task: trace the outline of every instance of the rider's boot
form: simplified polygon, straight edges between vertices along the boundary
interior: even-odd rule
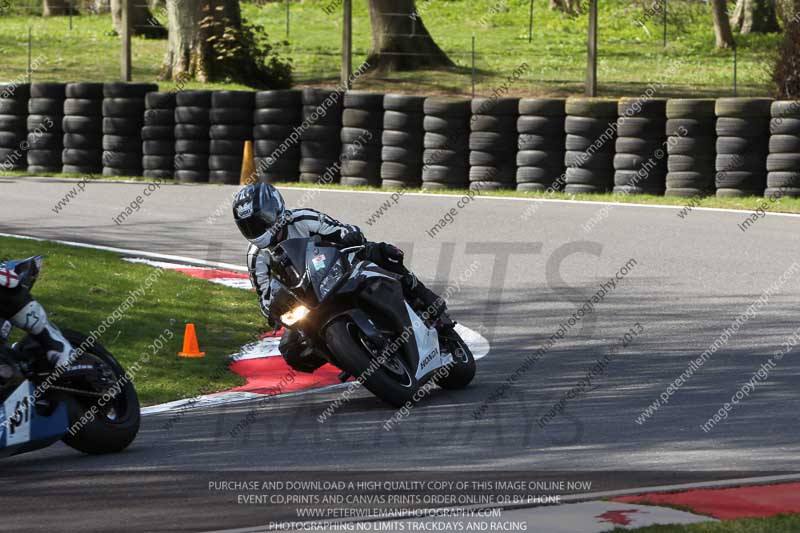
[[[11,322],[17,327],[28,332],[44,350],[48,361],[56,368],[69,369],[76,352],[70,343],[58,328],[48,320],[45,310],[37,301],[32,300],[11,318]]]
[[[412,301],[417,300],[420,304],[419,308],[423,318],[437,324],[437,328],[451,329],[455,324],[450,318],[447,312],[447,306],[445,300],[426,287],[412,272],[402,278],[402,284],[407,295]]]

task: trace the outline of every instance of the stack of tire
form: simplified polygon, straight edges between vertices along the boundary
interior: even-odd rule
[[[175,92],[151,92],[146,95],[145,102],[144,125],[142,129],[143,173],[145,177],[160,179],[174,179],[174,169],[175,144],[174,135],[174,118],[176,102]]]
[[[383,102],[384,94],[355,91],[349,91],[344,94],[343,104],[341,138],[342,145],[341,158],[341,184],[353,186],[377,186],[381,184],[381,149],[384,114]]]
[[[209,182],[221,184],[238,184],[240,179],[245,141],[252,139],[253,127],[254,93],[249,91],[214,91],[211,102],[209,135],[210,139],[209,150]]]
[[[152,84],[105,83],[103,90],[104,95],[103,108],[103,174],[109,176],[142,176],[142,142],[141,131],[143,126],[145,109],[145,97],[147,93],[158,91],[158,85]]]
[[[618,103],[618,120],[617,137],[615,145],[616,151],[614,158],[614,194],[647,194],[660,196],[664,194],[667,170],[666,137],[666,100],[661,99],[623,98]]]
[[[175,181],[179,183],[196,183],[209,182],[210,126],[210,115],[212,95],[212,91],[204,90],[184,90],[176,94],[175,120],[174,135],[175,139],[174,176]]]
[[[255,107],[253,133],[256,170],[260,180],[269,183],[280,181],[299,181],[300,146],[296,131],[301,122],[301,92],[294,90],[269,90],[255,93]],[[291,135],[295,135],[294,141]]]
[[[618,101],[586,98],[567,99],[565,107],[566,114],[565,125],[565,149],[566,183],[565,192],[574,194],[583,193],[603,193],[612,190],[614,179],[614,160],[616,133],[615,123],[618,117]]]
[[[343,101],[343,93],[322,89],[305,88],[302,92],[302,105],[301,118],[305,127],[301,133],[300,158],[299,166],[301,182],[330,184],[338,182],[340,177],[341,134]]]
[[[62,124],[63,133],[62,172],[66,174],[96,174],[102,171],[103,144],[102,129],[103,105],[103,83],[71,83],[66,85],[64,107],[64,116]]]
[[[470,100],[442,97],[430,97],[425,100],[423,108],[425,113],[423,125],[425,130],[422,177],[422,188],[430,190],[437,189],[468,188],[469,180],[469,145],[471,104]]]
[[[424,114],[425,97],[390,94],[386,94],[383,100],[384,109],[382,139],[381,172],[382,188],[412,188],[420,186],[423,162]]]
[[[65,95],[65,83],[32,83],[30,87],[30,98],[28,102],[28,111],[27,124],[29,149],[27,154],[28,172],[34,173],[45,172],[61,173],[62,168],[63,134],[62,126]]]
[[[769,153],[767,160],[767,188],[764,196],[771,197],[785,196],[794,197],[800,197],[800,101],[776,101],[771,104],[771,111]]]
[[[26,119],[28,112],[28,102],[30,95],[30,86],[26,84],[15,84],[0,84],[0,170],[6,171],[13,170],[24,170],[27,166],[27,132]]]
[[[517,127],[517,154],[516,187],[518,191],[553,191],[562,189],[564,179],[565,99],[532,98],[519,100]]]
[[[470,134],[469,142],[470,154],[469,159],[470,167],[469,176],[471,190],[489,190],[512,189],[516,188],[517,158],[517,120],[519,112],[519,98],[474,98],[471,103]],[[534,162],[523,156],[524,163]]]
[[[665,196],[688,197],[711,195],[714,189],[714,183],[716,143],[715,116],[714,110],[715,99],[672,99],[667,101],[666,111],[667,117],[666,127],[668,159],[668,172],[666,178]]]
[[[766,164],[769,141],[769,128],[771,99],[763,98],[719,98],[715,103],[716,125],[716,196],[723,197],[762,196],[766,187]]]

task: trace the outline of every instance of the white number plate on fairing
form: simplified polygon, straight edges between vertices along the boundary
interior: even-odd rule
[[[13,446],[30,442],[31,422],[34,407],[29,400],[32,391],[30,382],[25,381],[3,402],[4,417],[2,430],[6,433],[6,446]]]

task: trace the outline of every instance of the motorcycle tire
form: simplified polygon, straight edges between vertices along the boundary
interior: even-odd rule
[[[378,355],[380,347],[368,347],[368,341],[355,324],[346,318],[338,318],[329,325],[325,332],[325,340],[336,361],[341,368],[356,378],[373,394],[394,407],[400,407],[412,400],[414,394],[419,387],[413,371],[409,369],[401,357],[396,357],[401,371],[394,375],[383,365],[376,367],[372,363]],[[401,372],[404,376],[400,377]],[[370,372],[372,368],[376,369]]]
[[[63,330],[64,335],[75,348],[87,343],[84,353],[90,355],[106,364],[114,374],[115,384],[121,384],[120,396],[122,400],[120,405],[125,405],[121,412],[116,412],[113,420],[103,416],[97,416],[89,422],[83,425],[75,435],[68,433],[62,438],[65,444],[81,452],[94,455],[120,452],[129,446],[137,435],[140,424],[140,406],[137,394],[131,381],[125,378],[125,371],[111,354],[99,343],[88,344],[86,336],[73,331]],[[71,427],[79,421],[95,403],[91,400],[69,396],[64,396]]]
[[[445,389],[452,390],[457,390],[466,388],[472,381],[476,372],[476,363],[473,355],[469,347],[466,343],[456,331],[453,330],[444,336],[440,337],[440,344],[460,353],[453,354],[454,363],[448,367],[447,374],[436,379],[436,384]]]

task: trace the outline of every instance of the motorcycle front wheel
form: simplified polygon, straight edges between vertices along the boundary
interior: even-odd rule
[[[411,401],[418,386],[414,373],[399,354],[390,354],[382,360],[379,346],[373,344],[354,322],[346,318],[340,318],[332,322],[325,331],[325,341],[341,368],[360,381],[373,394],[392,406],[399,407]]]

